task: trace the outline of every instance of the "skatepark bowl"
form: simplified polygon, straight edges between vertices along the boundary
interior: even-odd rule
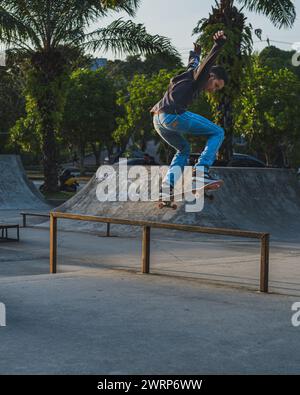
[[[20,157],[16,155],[0,155],[0,214],[3,218],[4,211],[15,210],[23,210],[28,209],[32,210],[49,211],[51,207],[46,201],[42,195],[34,185],[27,177],[21,161]]]
[[[50,273],[52,274],[57,273],[57,219],[64,219],[96,222],[101,223],[108,223],[143,227],[142,248],[142,273],[146,274],[150,274],[150,236],[151,228],[176,230],[186,232],[190,232],[215,235],[223,235],[257,239],[261,240],[261,256],[260,279],[260,291],[267,293],[268,291],[269,263],[269,234],[264,233],[215,228],[204,228],[204,227],[162,223],[145,221],[134,221],[118,219],[104,218],[89,216],[69,214],[65,213],[53,212],[50,215]]]

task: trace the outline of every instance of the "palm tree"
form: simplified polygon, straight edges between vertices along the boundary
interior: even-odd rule
[[[117,53],[141,54],[154,53],[176,53],[167,38],[148,34],[143,25],[119,19],[107,26],[88,33],[90,25],[98,22],[111,12],[125,11],[129,16],[134,16],[140,2],[140,0],[0,0],[0,41],[4,42],[11,52],[20,54],[27,59],[30,69],[28,76],[28,93],[33,101],[32,106],[36,111],[41,142],[45,180],[45,188],[48,192],[57,190],[57,159],[56,134],[59,127],[64,101],[64,79],[70,65],[70,60],[78,55],[83,49],[102,50],[111,50]]]
[[[283,27],[288,28],[292,27],[296,17],[296,12],[292,0],[215,0],[216,4],[208,18],[200,19],[192,34],[200,34],[198,41],[201,43],[205,51],[208,51],[211,45],[211,36],[217,30],[224,29],[228,37],[228,41],[219,58],[219,63],[223,65],[228,71],[230,75],[230,82],[224,91],[210,98],[210,102],[212,105],[213,112],[217,120],[226,130],[226,138],[223,147],[223,153],[224,159],[230,159],[233,150],[232,145],[234,127],[233,123],[233,104],[239,94],[241,85],[241,80],[243,73],[243,69],[246,65],[252,50],[253,41],[252,38],[252,26],[247,23],[247,19],[243,13],[243,8],[259,13],[266,15],[276,27],[281,28]],[[260,37],[262,31],[258,29],[254,32]],[[238,3],[243,7],[238,9],[234,3]]]

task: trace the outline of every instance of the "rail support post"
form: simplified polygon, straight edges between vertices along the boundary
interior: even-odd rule
[[[152,229],[148,226],[144,226],[143,229],[143,235],[142,254],[142,273],[147,274],[149,274],[150,270],[150,229]]]
[[[57,218],[52,215],[54,214],[50,213],[50,274],[55,274],[57,271]]]
[[[269,234],[266,234],[262,236],[261,241],[261,259],[260,280],[260,292],[268,293],[269,287],[269,241],[270,237]]]

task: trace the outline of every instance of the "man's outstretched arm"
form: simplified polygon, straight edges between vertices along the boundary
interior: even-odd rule
[[[218,31],[220,32],[215,33],[213,37],[215,43],[210,52],[201,64],[195,69],[194,74],[194,78],[197,82],[198,81],[202,79],[202,77],[207,76],[207,74],[209,74],[211,68],[214,64],[218,55],[220,52],[227,39],[223,31]]]

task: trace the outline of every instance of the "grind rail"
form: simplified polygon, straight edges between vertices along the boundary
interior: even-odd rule
[[[146,274],[150,274],[150,236],[151,228],[160,229],[166,229],[187,232],[216,235],[234,236],[238,237],[256,239],[260,240],[261,251],[260,266],[260,284],[259,288],[260,292],[268,293],[269,273],[269,241],[270,237],[269,233],[256,232],[233,229],[214,228],[210,228],[198,226],[181,224],[161,223],[149,221],[141,221],[113,218],[106,218],[94,216],[56,212],[50,212],[50,273],[54,275],[57,271],[57,225],[58,219],[63,219],[111,224],[128,225],[142,227],[143,229],[142,244],[142,273]]]

